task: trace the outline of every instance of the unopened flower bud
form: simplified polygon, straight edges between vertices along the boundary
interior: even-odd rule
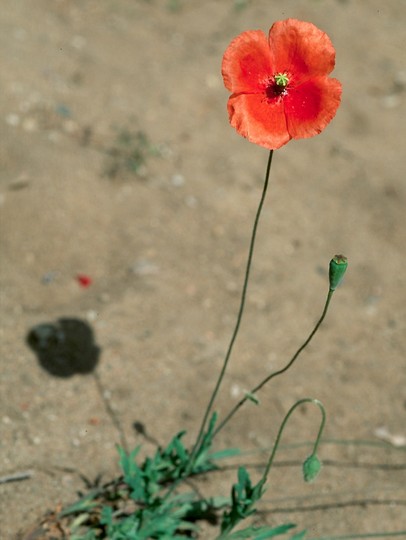
[[[315,454],[313,454],[307,458],[303,464],[303,474],[305,482],[312,482],[318,475],[321,469],[321,462]]]
[[[346,271],[348,264],[347,258],[343,255],[337,255],[330,261],[329,272],[330,290],[333,291],[338,287],[342,280]]]

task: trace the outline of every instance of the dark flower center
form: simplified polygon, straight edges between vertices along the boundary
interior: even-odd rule
[[[288,74],[286,72],[282,73],[277,73],[271,78],[269,80],[265,90],[266,95],[269,100],[273,100],[274,99],[279,98],[287,94],[288,90],[289,80]]]

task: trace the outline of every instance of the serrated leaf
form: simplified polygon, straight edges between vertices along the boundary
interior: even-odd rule
[[[100,523],[103,525],[111,526],[113,522],[113,512],[112,508],[108,506],[104,506],[101,512]]]
[[[119,464],[124,473],[125,481],[127,481],[126,477],[130,478],[134,476],[138,472],[139,468],[136,463],[135,459],[141,448],[141,446],[138,446],[132,451],[128,454],[126,452],[123,448],[119,446],[118,450],[120,458]]]

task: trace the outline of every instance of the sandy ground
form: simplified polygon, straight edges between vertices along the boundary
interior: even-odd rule
[[[260,226],[245,317],[217,408],[223,414],[270,370],[282,367],[309,333],[321,313],[327,289],[327,262],[338,251],[348,255],[350,265],[344,285],[337,291],[323,329],[292,370],[261,393],[261,407],[247,406],[219,436],[216,447],[239,446],[263,462],[285,411],[298,399],[309,396],[321,399],[328,410],[327,440],[320,452],[327,465],[317,483],[304,486],[298,466],[275,468],[262,508],[266,523],[295,522],[313,536],[405,530],[405,325],[405,185],[404,160],[406,80],[404,19],[406,4],[398,0],[335,1],[129,0],[3,0],[0,18],[1,69],[1,298],[0,477],[31,470],[30,479],[0,484],[0,539],[13,539],[47,510],[73,501],[84,486],[81,474],[92,480],[100,473],[106,481],[118,472],[115,443],[125,440],[129,447],[142,443],[146,453],[181,429],[187,429],[191,441],[216,378],[235,321],[252,223],[260,195],[268,152],[240,138],[228,125],[220,68],[222,54],[229,41],[243,29],[267,29],[276,20],[293,17],[311,21],[329,34],[338,52],[335,76],[343,82],[343,101],[336,118],[320,137],[288,144],[274,155],[271,184]],[[68,364],[56,341],[57,356],[34,353],[40,345],[32,328],[64,319],[75,337],[80,330],[86,354],[79,348]],[[318,415],[309,408],[293,417],[285,437],[286,444],[312,440],[317,429]],[[232,476],[216,477],[204,487],[208,492],[227,495]],[[280,451],[279,460],[303,460],[308,450],[300,446]],[[81,288],[75,276],[91,275],[92,285]],[[134,430],[134,421],[144,424],[148,438]]]

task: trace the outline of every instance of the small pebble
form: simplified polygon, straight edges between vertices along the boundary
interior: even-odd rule
[[[98,317],[98,312],[95,310],[88,310],[86,314],[86,319],[90,322],[94,322]]]
[[[130,270],[135,274],[139,276],[155,275],[159,273],[159,267],[151,261],[147,259],[139,259],[135,264],[130,267]]]
[[[172,176],[171,181],[172,185],[176,187],[180,187],[184,185],[185,183],[185,179],[183,175],[179,174],[176,174]]]
[[[42,284],[47,285],[51,283],[55,280],[57,273],[55,272],[49,271],[51,272],[48,272],[42,276],[41,281]]]
[[[14,113],[11,113],[6,116],[6,123],[11,126],[13,127],[17,127],[20,123],[20,116]]]
[[[406,436],[399,434],[391,434],[386,426],[381,426],[376,429],[374,433],[375,436],[380,439],[388,442],[396,447],[406,447]]]
[[[71,110],[70,109],[67,105],[63,104],[58,104],[55,109],[56,113],[61,116],[65,118],[68,118],[72,116]]]
[[[397,95],[393,94],[385,96],[384,96],[381,101],[384,108],[390,109],[397,108],[401,103],[401,97]]]

